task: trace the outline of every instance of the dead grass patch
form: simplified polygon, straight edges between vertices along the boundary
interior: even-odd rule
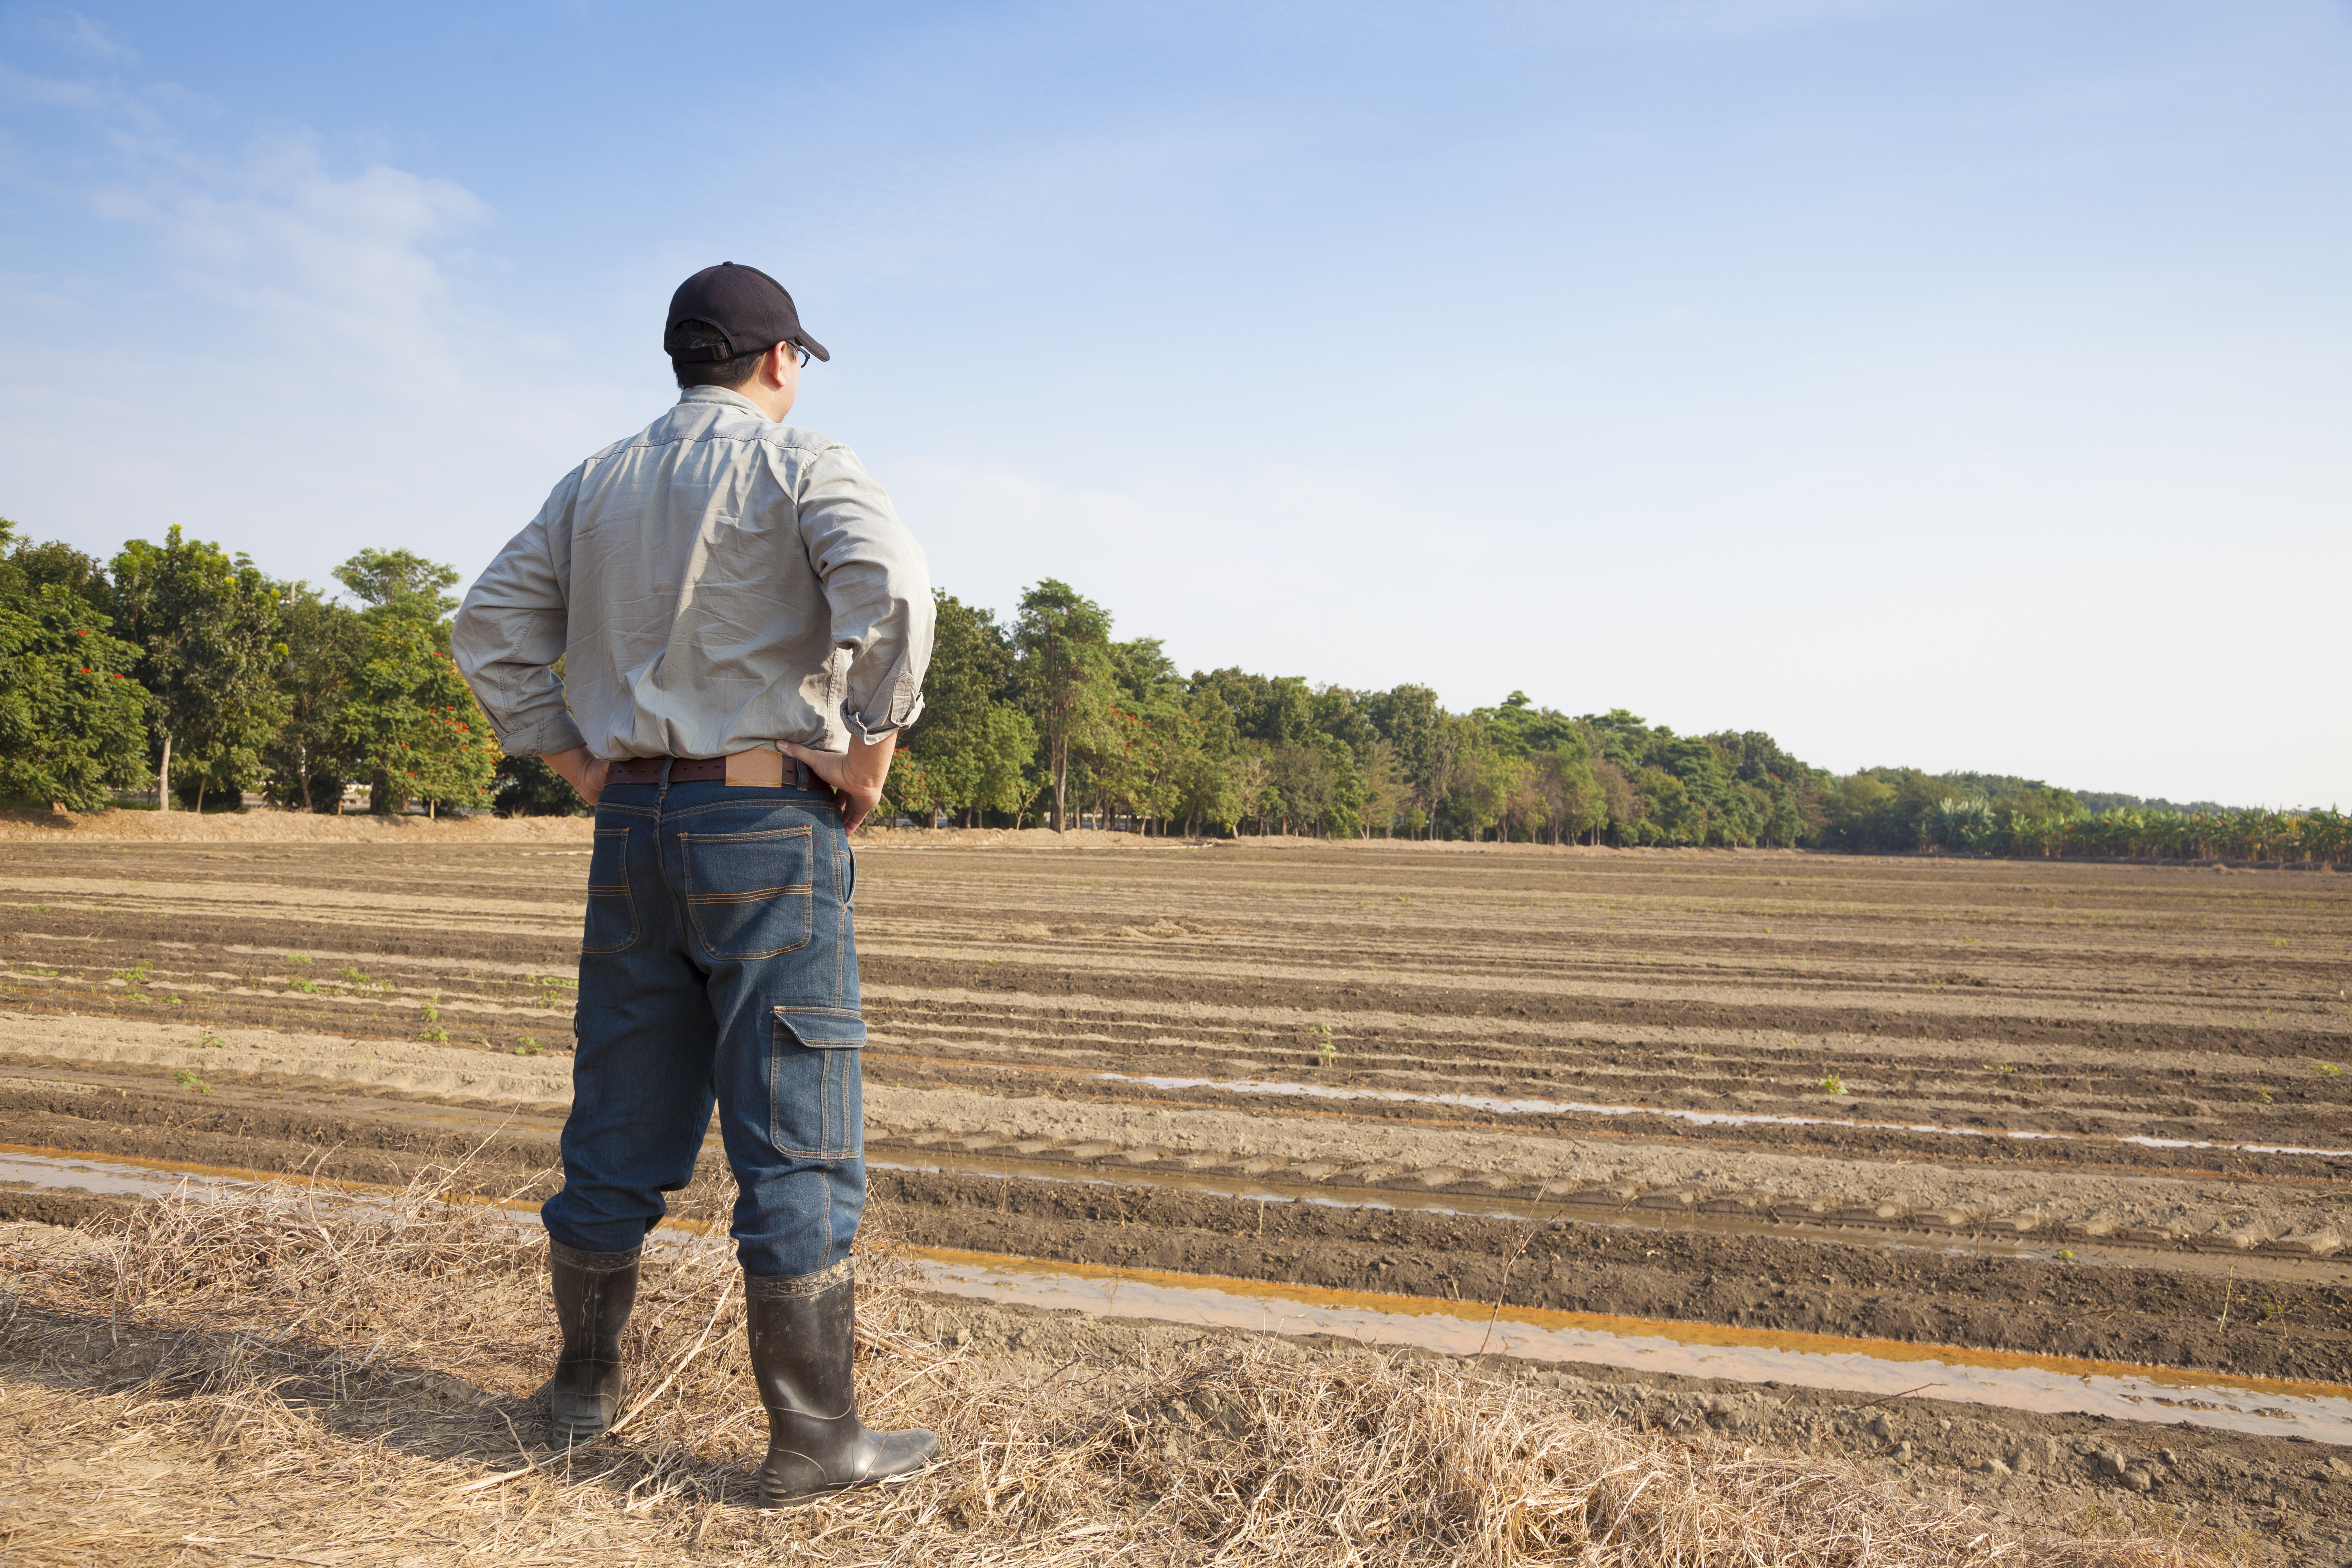
[[[891,1254],[887,1213],[875,1215],[863,1259],[860,1339],[867,1419],[938,1429],[949,1458],[911,1483],[777,1516],[744,1509],[765,1431],[744,1364],[740,1286],[730,1247],[717,1230],[650,1253],[629,1348],[636,1392],[614,1437],[570,1455],[547,1448],[534,1396],[554,1335],[544,1300],[542,1233],[492,1209],[443,1202],[452,1173],[374,1204],[285,1183],[230,1202],[160,1201],[66,1250],[0,1247],[0,1426],[23,1458],[0,1531],[0,1554],[23,1563],[235,1562],[586,1563],[679,1562],[1061,1565],[1083,1563],[1809,1565],[1867,1568],[2000,1563],[2147,1565],[2216,1562],[2174,1541],[2005,1535],[1956,1499],[1917,1500],[1850,1467],[1569,1419],[1528,1393],[1454,1366],[1213,1333],[1160,1359],[1102,1351],[1044,1373],[942,1348],[917,1331],[926,1309]]]

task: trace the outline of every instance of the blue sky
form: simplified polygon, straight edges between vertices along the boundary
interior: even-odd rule
[[[1421,679],[1462,708],[1518,689],[1573,712],[1621,705],[1684,731],[1759,727],[1816,763],[1980,769],[2184,799],[2352,805],[2352,6],[2340,0],[1941,5],[1923,0],[1600,0],[1559,5],[644,7],[601,4],[358,7],[0,5],[0,515],[101,553],[174,522],[313,581],[361,545],[410,544],[475,573],[573,462],[667,405],[660,314],[678,278],[719,258],[755,262],[786,280],[835,362],[810,370],[795,420],[848,441],[890,489],[950,592],[1004,611],[1039,576],[1066,578],[1191,668],[1228,664],[1368,688]]]

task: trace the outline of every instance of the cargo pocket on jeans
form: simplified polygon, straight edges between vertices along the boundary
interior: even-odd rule
[[[861,1016],[841,1010],[774,1008],[771,1061],[771,1141],[780,1152],[802,1157],[832,1160],[853,1159],[862,1153],[862,1077],[858,1049],[866,1037]]]
[[[627,826],[593,829],[582,951],[586,955],[614,954],[633,946],[638,936],[637,920],[627,876],[626,857]]]
[[[740,962],[770,958],[807,946],[813,931],[812,828],[803,826],[727,834],[680,833],[686,905],[696,936],[709,957]]]

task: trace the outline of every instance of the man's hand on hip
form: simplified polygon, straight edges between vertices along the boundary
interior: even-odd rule
[[[834,788],[845,831],[854,832],[867,819],[880,797],[894,753],[897,735],[895,731],[871,742],[851,737],[846,753],[817,752],[790,742],[782,744],[782,752],[804,763]]]
[[[565,779],[592,808],[596,805],[606,779],[610,764],[606,760],[595,757],[583,746],[545,755],[542,760]]]

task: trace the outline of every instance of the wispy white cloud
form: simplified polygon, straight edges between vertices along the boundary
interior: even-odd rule
[[[123,66],[138,64],[140,54],[113,29],[80,13],[70,11],[33,19],[30,30],[37,37],[76,56],[110,65]]]
[[[89,135],[69,174],[11,163],[12,183],[44,185],[49,198],[149,232],[180,288],[244,313],[263,339],[283,346],[357,348],[386,372],[427,391],[446,387],[457,374],[471,311],[452,275],[467,258],[456,242],[491,216],[486,203],[460,184],[378,162],[349,173],[333,169],[316,134],[302,129],[276,132],[226,152],[197,141],[184,122],[205,117],[203,101],[189,94],[130,88],[111,79],[43,78],[0,66],[0,95],[18,104],[77,116]],[[50,280],[55,294],[69,295],[69,280]]]
[[[518,350],[560,363],[567,350],[539,318],[520,325],[491,299],[496,263],[471,249],[493,214],[467,184],[406,166],[377,143],[357,156],[331,127],[266,127],[194,92],[142,80],[142,68],[77,63],[35,74],[0,61],[0,177],[10,208],[59,236],[0,274],[0,461],[16,514],[94,552],[152,526],[155,497],[172,495],[173,521],[269,563],[271,571],[317,580],[360,544],[396,542],[470,569],[528,516],[552,478],[623,425],[610,385],[592,375],[548,376],[527,398],[515,395],[512,356]],[[137,356],[143,379],[91,378],[93,355]]]
[[[295,135],[257,146],[226,175],[207,186],[163,191],[152,212],[188,285],[250,312],[279,338],[306,338],[322,332],[373,352],[388,364],[436,375],[455,368],[450,335],[461,314],[448,270],[447,241],[488,218],[488,208],[459,184],[379,163],[341,177],[326,169],[312,138]]]

